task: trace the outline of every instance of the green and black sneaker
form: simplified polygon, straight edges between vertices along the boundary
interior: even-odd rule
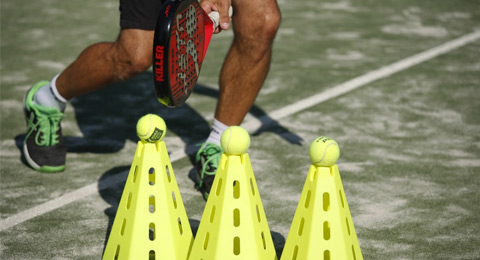
[[[221,156],[223,152],[222,148],[218,145],[211,143],[203,143],[198,151],[196,155],[195,161],[197,173],[197,183],[198,187],[201,191],[206,201],[207,200],[213,183],[218,166],[220,162]]]
[[[34,169],[43,172],[59,172],[65,170],[66,154],[66,149],[63,140],[60,122],[65,115],[56,108],[42,106],[34,103],[33,97],[37,90],[50,83],[47,81],[41,81],[34,85],[26,94],[24,102],[24,109],[27,127],[27,132],[24,143],[23,150],[27,163]]]

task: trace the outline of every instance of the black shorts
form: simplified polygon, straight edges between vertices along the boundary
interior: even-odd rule
[[[162,0],[120,0],[120,25],[123,30],[128,28],[133,29],[154,30],[158,14],[163,2]]]

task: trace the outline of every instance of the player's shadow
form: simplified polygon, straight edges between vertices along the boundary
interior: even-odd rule
[[[81,132],[82,137],[66,136],[65,141],[68,152],[112,153],[121,150],[124,146],[126,140],[138,141],[135,127],[139,118],[148,113],[153,113],[159,115],[165,120],[168,129],[180,138],[185,145],[185,151],[192,163],[194,162],[194,152],[196,145],[205,140],[210,131],[210,126],[206,119],[187,103],[177,108],[169,108],[162,105],[156,100],[153,87],[152,73],[148,71],[126,82],[115,84],[95,92],[75,98],[70,102],[74,107],[76,121]],[[255,104],[251,109],[250,113],[261,120],[262,126],[252,135],[258,135],[264,132],[269,131],[277,134],[290,143],[300,145],[302,140],[299,136],[290,131],[268,116],[266,112]],[[212,97],[212,102],[216,102],[218,95],[218,90],[198,84],[194,90],[195,94]]]
[[[152,72],[146,72],[128,81],[112,85],[98,91],[73,99],[71,103],[74,107],[76,120],[83,137],[64,137],[68,152],[114,153],[122,149],[126,140],[139,141],[136,132],[136,124],[139,118],[148,113],[157,114],[165,120],[168,130],[176,134],[188,146],[198,142],[209,133],[209,124],[204,118],[187,104],[174,109],[165,107],[156,100],[153,88]]]

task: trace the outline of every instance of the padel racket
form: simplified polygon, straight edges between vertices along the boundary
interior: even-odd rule
[[[156,25],[154,37],[153,52],[153,70],[156,96],[161,103],[170,107],[176,107],[182,105],[191,94],[199,76],[200,70],[211,38],[213,33],[218,26],[219,16],[218,12],[211,12],[208,16],[204,11],[197,0],[167,0],[162,6]]]

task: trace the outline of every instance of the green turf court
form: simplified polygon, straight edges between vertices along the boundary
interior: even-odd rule
[[[281,254],[309,167],[308,147],[315,137],[324,134],[333,138],[340,144],[341,155],[338,165],[364,259],[396,260],[413,259],[480,259],[480,83],[480,0],[329,1],[278,1],[284,18],[276,39],[270,74],[244,125],[251,133],[250,156],[278,256]],[[192,228],[198,227],[205,203],[194,187],[192,157],[187,156],[208,133],[218,91],[217,78],[223,58],[232,38],[231,31],[214,37],[196,91],[183,107],[168,110],[154,99],[150,70],[129,81],[71,100],[62,125],[68,150],[66,171],[58,174],[43,174],[31,170],[22,161],[21,148],[25,133],[22,100],[25,93],[36,81],[51,78],[74,60],[83,48],[98,41],[115,40],[118,30],[118,1],[1,0],[0,127],[0,259],[101,259],[102,254],[136,147],[135,123],[145,113],[156,113],[164,118],[168,127],[166,142]],[[372,71],[378,76],[389,65],[456,39],[462,39],[460,45],[452,47],[443,53],[415,62],[395,72],[363,84],[354,90],[327,99],[325,93]],[[299,104],[312,97],[324,100],[299,109]],[[475,32],[477,38],[460,38]]]

